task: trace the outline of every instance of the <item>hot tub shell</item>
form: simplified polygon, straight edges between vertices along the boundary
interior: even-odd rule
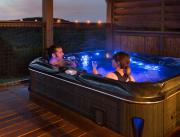
[[[140,118],[144,120],[144,124],[142,132],[142,137],[163,137],[167,136],[178,126],[180,126],[180,115],[179,117],[180,109],[180,76],[175,77],[167,80],[155,83],[125,83],[95,76],[85,74],[81,74],[74,76],[69,75],[61,72],[56,68],[44,62],[42,59],[38,58],[32,62],[29,66],[31,82],[30,85],[30,91],[36,94],[38,94],[46,97],[77,112],[86,117],[94,121],[98,124],[104,126],[113,130],[119,133],[124,136],[129,137],[133,137],[134,135],[132,121],[133,118]],[[94,87],[93,82],[97,83]],[[104,83],[100,81],[106,81]],[[108,85],[106,89],[106,84]]]

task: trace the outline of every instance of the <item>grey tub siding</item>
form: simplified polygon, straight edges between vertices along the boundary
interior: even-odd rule
[[[100,122],[99,124],[101,124],[125,136],[129,137],[133,137],[133,134],[131,120],[134,117],[139,117],[143,118],[145,122],[144,124],[143,137],[164,137],[170,134],[176,127],[178,123],[179,119],[177,116],[180,109],[179,104],[180,91],[170,97],[160,102],[149,104],[142,104],[125,101],[103,94],[84,87],[81,87],[77,85],[74,85],[65,81],[58,80],[53,77],[49,77],[48,75],[43,75],[43,73],[39,73],[35,71],[30,71],[31,79],[31,92],[38,93],[47,97],[78,112],[83,115],[93,120],[93,121]]]

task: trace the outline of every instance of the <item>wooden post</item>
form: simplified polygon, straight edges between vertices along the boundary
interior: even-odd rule
[[[112,23],[112,18],[113,14],[112,11],[113,7],[113,3],[112,0],[106,0],[107,7],[106,10],[107,10],[106,13],[106,22],[108,23]]]
[[[161,31],[164,32],[165,28],[165,1],[163,0],[161,0]]]
[[[164,43],[165,37],[164,39],[165,35],[164,37],[165,25],[165,1],[163,0],[161,0],[161,29],[160,42],[160,47],[159,52],[161,53],[159,53],[162,57],[164,55],[163,50],[165,42]]]
[[[107,6],[106,11],[107,9],[106,14],[106,24],[107,22],[106,29],[106,38],[107,36],[106,45],[106,50],[112,50],[113,48],[113,40],[112,42],[113,36],[113,25],[112,27],[113,21],[113,1],[111,0],[106,0],[106,4]]]
[[[42,3],[43,7],[42,5],[43,19],[43,56],[45,53],[46,49],[50,47],[53,43],[53,0],[43,0]]]

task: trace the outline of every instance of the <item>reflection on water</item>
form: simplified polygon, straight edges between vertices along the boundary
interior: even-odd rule
[[[130,66],[132,70],[132,74],[135,78],[137,82],[156,82],[180,74],[180,58],[159,57],[147,56],[140,56],[136,54],[131,54],[131,61]],[[113,52],[96,51],[94,52],[84,52],[77,54],[71,54],[67,55],[67,58],[76,58],[76,59],[79,63],[79,68],[87,70],[88,73],[92,73],[92,61],[96,61],[98,65],[98,67],[97,68],[99,73],[104,76],[109,72],[114,71],[114,69],[112,66],[111,60],[113,53]]]

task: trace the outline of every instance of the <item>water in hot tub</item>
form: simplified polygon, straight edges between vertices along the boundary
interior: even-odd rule
[[[139,55],[135,53],[131,53],[130,55],[131,57],[131,61],[130,65],[132,72],[133,77],[134,77],[137,82],[155,82],[167,79],[174,76],[179,75],[180,75],[180,58],[164,57],[151,56]],[[96,61],[98,66],[97,67],[98,72],[103,76],[104,76],[109,72],[115,71],[115,70],[112,66],[112,56],[115,52],[96,51],[92,52],[84,52],[73,54],[69,54],[64,57],[71,60],[76,60],[80,63],[78,63],[78,68],[86,70],[88,73],[92,73],[92,61]]]

